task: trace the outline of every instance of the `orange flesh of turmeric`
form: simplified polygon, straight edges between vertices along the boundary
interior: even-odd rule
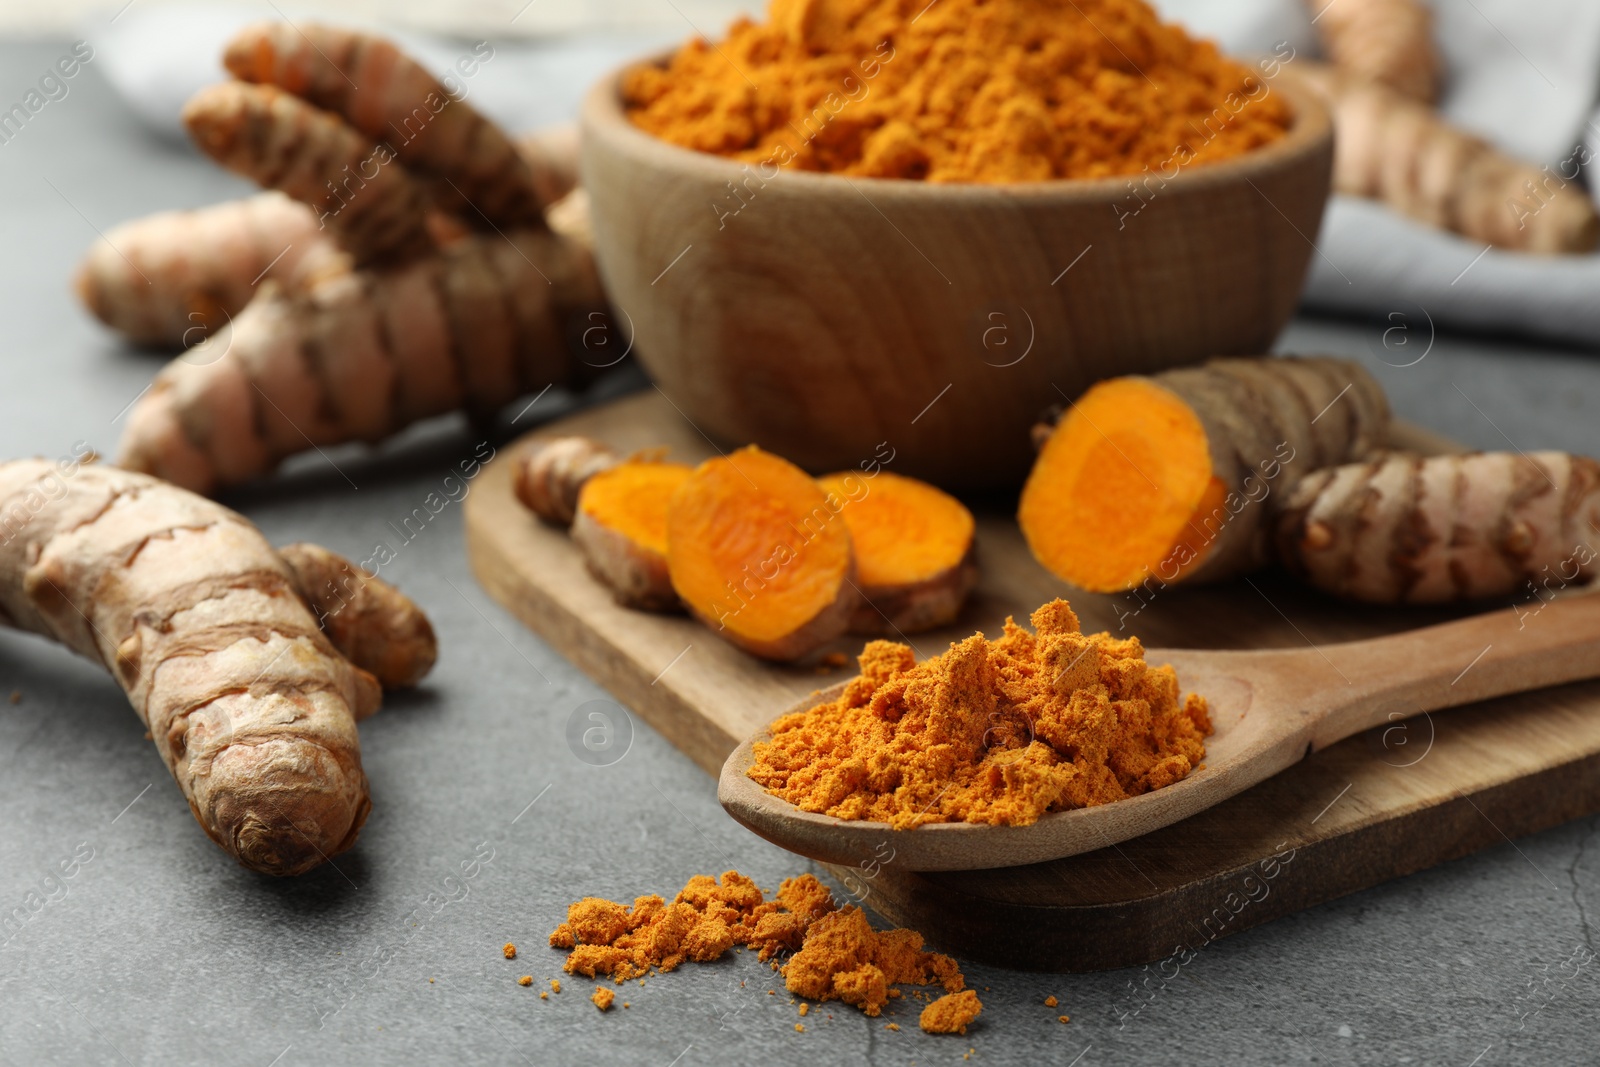
[[[670,576],[676,593],[697,613],[743,636],[760,641],[778,640],[796,631],[837,601],[854,567],[850,532],[813,478],[785,460],[751,446],[705,462],[674,492],[669,510],[667,539]]]
[[[873,820],[904,830],[935,821],[1027,825],[1049,811],[1099,805],[1158,789],[1185,777],[1203,758],[1211,724],[1205,699],[1192,694],[1183,701],[1171,666],[1149,667],[1137,638],[1118,640],[1104,633],[1084,636],[1069,605],[1058,599],[1033,613],[1034,634],[1007,620],[1003,637],[991,643],[978,633],[919,665],[907,645],[873,641],[860,654],[861,673],[836,700],[774,721],[770,741],[756,743],[749,777],[774,795],[804,810],[847,820]]]
[[[664,557],[667,550],[667,512],[672,495],[691,473],[691,468],[681,464],[630,461],[594,475],[585,482],[577,506],[603,526],[619,532],[635,544]]]
[[[1116,592],[1137,586],[1159,568],[1169,581],[1175,569],[1187,572],[1200,564],[1206,538],[1193,520],[1221,501],[1227,487],[1213,475],[1213,462],[1205,429],[1187,402],[1149,379],[1130,377],[1098,383],[1069,409],[1039,455],[1021,496],[1018,520],[1033,555],[1052,573],[1078,587],[1096,592]]]
[[[915,584],[940,575],[961,562],[972,545],[975,522],[969,510],[957,500],[927,483],[883,471],[870,478],[850,471],[820,476],[817,484],[844,503],[840,512],[853,538],[859,578],[864,587],[891,587]]]

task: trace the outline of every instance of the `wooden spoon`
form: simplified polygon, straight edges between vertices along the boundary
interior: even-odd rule
[[[1026,827],[944,822],[897,832],[881,822],[847,821],[801,810],[770,794],[747,777],[754,741],[771,736],[765,731],[740,745],[727,759],[719,779],[719,801],[738,822],[785,849],[825,862],[847,865],[873,863],[923,871],[981,869],[1036,863],[1106,847],[1168,825],[1216,804],[1289,767],[1308,754],[1364,730],[1414,715],[1538,688],[1600,676],[1600,596],[1580,594],[1481,615],[1386,637],[1301,649],[1241,651],[1148,650],[1148,661],[1173,665],[1183,692],[1198,692],[1209,700],[1215,729],[1202,766],[1177,783],[1143,795],[1100,806],[1050,813]],[[838,696],[840,684],[788,709],[797,712]]]

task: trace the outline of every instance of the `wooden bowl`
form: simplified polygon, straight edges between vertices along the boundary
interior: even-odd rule
[[[592,89],[583,105],[582,177],[592,199],[595,244],[601,274],[635,351],[664,394],[705,434],[728,446],[754,442],[819,473],[892,457],[891,469],[959,490],[1019,484],[1033,456],[1028,430],[1044,407],[1072,399],[1101,378],[1163,369],[1216,355],[1265,353],[1295,308],[1329,191],[1333,142],[1327,109],[1286,69],[1268,84],[1290,102],[1297,118],[1284,139],[1247,155],[1135,184],[1127,178],[992,185],[955,185],[777,170],[676,147],[637,129],[623,114],[619,70]]]

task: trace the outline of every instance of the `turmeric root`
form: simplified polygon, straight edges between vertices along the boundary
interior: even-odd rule
[[[429,672],[437,659],[437,641],[429,620],[414,603],[389,584],[368,575],[337,554],[315,544],[295,543],[277,550],[294,575],[296,587],[313,612],[333,646],[352,663],[374,675],[384,689],[413,687]]]
[[[119,463],[205,493],[261,477],[287,457],[307,449],[351,441],[377,442],[420,419],[458,409],[488,414],[531,389],[573,377],[576,364],[561,341],[560,323],[584,290],[573,276],[592,269],[548,231],[520,230],[503,238],[474,236],[407,266],[351,272],[297,293],[273,286],[262,292],[213,342],[221,354],[208,363],[175,360],[158,374],[152,387],[130,410]],[[564,257],[569,270],[563,276],[555,267]]]
[[[433,250],[433,242],[426,225],[428,192],[394,156],[394,149],[378,144],[329,113],[275,87],[226,82],[200,90],[186,103],[182,118],[192,138],[213,159],[237,174],[278,189],[312,208],[318,220],[353,257],[358,266],[389,259],[409,259]],[[354,177],[336,186],[329,177],[353,173]]]
[[[692,469],[679,463],[628,461],[588,477],[581,490],[570,536],[584,553],[590,571],[612,591],[617,601],[625,606],[658,611],[672,610],[680,605],[668,572],[667,557],[668,505],[674,493],[689,477]]]
[[[604,303],[589,248],[550,229],[541,222],[454,236],[429,254],[407,257],[419,233],[438,233],[426,223],[424,200],[393,161],[387,187],[357,187],[338,213],[340,219],[368,201],[377,205],[339,225],[339,235],[373,263],[364,269],[320,274],[302,287],[268,286],[212,340],[214,355],[205,360],[175,360],[130,411],[120,463],[205,493],[262,476],[290,454],[347,441],[375,442],[422,418],[460,409],[484,418],[531,389],[579,377],[583,369],[567,350],[563,327]],[[368,142],[309,106],[269,89],[236,86],[201,95],[187,115],[203,146],[251,174],[309,198],[327,160],[345,160]],[[447,126],[445,102],[422,134],[407,143],[419,177],[434,176],[497,207],[489,219],[524,219],[523,199],[538,200],[527,164],[505,162],[497,145],[507,141],[480,119]],[[305,75],[323,89],[321,59],[284,60],[268,39],[248,35],[257,66],[295,88]],[[359,130],[372,125],[369,105],[381,111],[387,97],[339,96],[334,102]],[[393,46],[346,37],[341,45],[369,60]],[[382,71],[372,73],[374,88],[388,83]],[[470,146],[451,140],[471,134]]]
[[[622,457],[602,443],[580,436],[550,438],[538,443],[521,459],[515,473],[514,491],[521,502],[542,519],[556,526],[569,527],[574,520],[580,492],[589,478],[622,462]]]
[[[502,131],[390,42],[356,31],[312,23],[266,22],[242,30],[226,46],[223,65],[240,81],[275,86],[339,117],[368,139],[391,146],[400,162],[420,174],[438,178],[433,193],[439,209],[464,218],[474,226],[543,227],[544,205],[531,168]],[[338,180],[336,171],[322,174],[323,179]]]
[[[1592,575],[1597,555],[1593,540],[1600,531],[1600,461],[1558,452],[1501,453],[1426,457],[1392,454],[1313,473],[1287,493],[1275,518],[1277,549],[1285,566],[1315,586],[1337,596],[1374,603],[1439,603],[1556,589]]]
[[[1418,0],[1306,0],[1329,60],[1357,80],[1378,83],[1420,103],[1431,104],[1437,99],[1442,63],[1432,36],[1432,11]]]
[[[64,461],[23,460],[0,464],[0,575],[0,622],[49,637],[104,666],[122,686],[205,832],[247,868],[277,876],[303,873],[352,846],[371,806],[361,764],[355,721],[377,710],[381,697],[378,680],[338,652],[302,597],[294,568],[246,520],[217,504],[142,474]],[[399,594],[374,578],[369,587],[399,608],[387,613],[356,612],[347,622],[351,650],[380,647],[396,622],[410,632],[421,614]],[[414,669],[399,672],[414,680],[432,659],[431,640]]]
[[[250,301],[259,282],[269,279],[288,283],[310,256],[337,254],[337,247],[319,230],[315,214],[304,205],[274,190],[248,198],[192,211],[164,212],[117,226],[91,247],[78,271],[75,286],[82,301],[95,316],[136,344],[165,347],[196,345],[221,328]]]
[[[316,276],[350,270],[351,262],[312,208],[275,190],[193,211],[163,212],[119,225],[91,247],[77,273],[76,288],[82,302],[98,319],[136,344],[157,347],[187,347],[205,341],[245,308],[262,280],[273,279],[293,289]],[[552,205],[551,228],[589,248],[585,198],[570,196],[576,185],[576,129],[568,124],[522,134],[515,145],[529,165],[540,201]]]
[[[1123,591],[1154,577],[1162,583],[1225,578],[1260,566],[1269,558],[1265,498],[1284,491],[1313,470],[1364,457],[1386,441],[1388,408],[1379,384],[1357,363],[1329,358],[1220,359],[1147,377],[1125,377],[1099,383],[1077,400],[1048,436],[1022,493],[1018,520],[1034,556],[1053,574],[1081,588],[1099,592]]]
[[[1497,247],[1542,254],[1592,253],[1600,242],[1600,214],[1583,190],[1562,176],[1505,155],[1485,141],[1447,123],[1430,108],[1388,88],[1308,63],[1299,68],[1332,105],[1337,133],[1334,180],[1337,192],[1380,200],[1400,212],[1427,223]]]
[[[824,491],[844,502],[840,513],[851,533],[858,569],[860,591],[864,598],[851,623],[852,633],[872,635],[917,633],[953,622],[977,580],[974,518],[963,504],[927,483],[881,471],[869,479],[852,470],[823,476],[816,480]]]
[[[760,657],[782,661],[796,660],[845,632],[860,600],[855,585],[856,570],[849,528],[839,516],[840,502],[824,493],[812,477],[780,458],[750,446],[701,464],[672,496],[667,520],[667,559],[672,585],[687,608],[732,643]]]

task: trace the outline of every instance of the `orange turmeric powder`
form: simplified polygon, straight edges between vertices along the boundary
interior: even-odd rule
[[[878,1016],[888,1000],[900,996],[894,985],[939,983],[948,994],[963,990],[966,982],[954,958],[923,950],[923,935],[908,929],[875,931],[858,906],[837,907],[828,888],[810,874],[784,880],[771,901],[751,879],[729,870],[719,882],[706,874],[692,877],[670,905],[659,896],[639,896],[631,907],[598,898],[585,898],[570,905],[567,918],[550,934],[550,946],[570,951],[563,969],[590,977],[609,976],[618,984],[653,971],[665,973],[687,961],[714,962],[736,944],[756,949],[764,962],[783,952],[793,954],[780,968],[788,991],[811,1001],[837,1000],[856,1007],[869,1016]]]
[[[1211,726],[1206,701],[1193,693],[1180,702],[1177,678],[1170,666],[1150,667],[1138,638],[1115,639],[1104,633],[1085,636],[1067,602],[1057,599],[1033,612],[1034,635],[1007,618],[1003,636],[992,643],[979,633],[918,665],[909,646],[885,641],[869,642],[859,658],[861,672],[836,700],[776,720],[769,740],[755,744],[750,778],[798,808],[839,818],[881,821],[901,830],[936,821],[1027,825],[1049,811],[1099,805],[1153,790],[1182,779],[1202,760]]]
[[[949,182],[1006,182],[1115,176],[1227,159],[1279,139],[1291,123],[1290,108],[1260,77],[1174,25],[1164,24],[1144,0],[937,0],[772,0],[766,23],[738,19],[720,44],[692,39],[661,66],[636,67],[624,78],[623,96],[632,122],[649,133],[680,146],[761,165],[764,178],[784,167],[858,175]]]

